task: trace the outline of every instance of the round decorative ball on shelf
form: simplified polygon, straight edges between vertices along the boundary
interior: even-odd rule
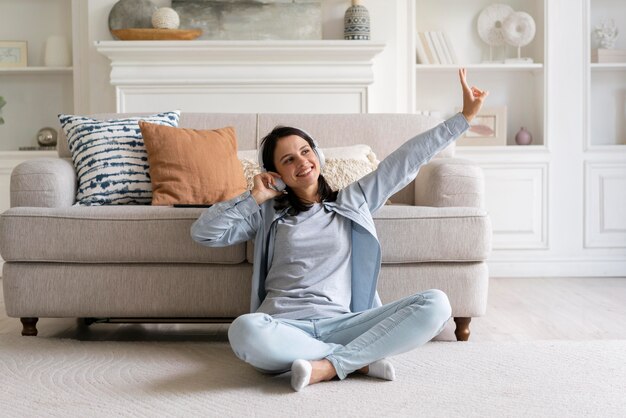
[[[517,48],[517,58],[504,60],[507,63],[531,63],[533,62],[532,58],[525,57],[521,58],[521,47],[529,44],[534,38],[536,31],[536,27],[534,19],[528,13],[522,12],[514,12],[505,19],[502,26],[502,30],[504,37],[506,43]]]
[[[352,0],[352,4],[346,11],[344,17],[344,40],[370,40],[370,18],[368,9],[364,6],[360,4],[360,0]]]
[[[164,29],[178,29],[180,24],[180,19],[178,13],[174,9],[167,7],[163,7],[156,10],[153,14],[151,19],[153,28]]]
[[[40,129],[37,133],[37,141],[40,146],[55,146],[57,143],[57,131],[50,127],[45,127]]]
[[[150,0],[120,0],[114,4],[109,14],[108,20],[109,30],[125,29],[152,28],[152,24],[151,20],[153,13],[157,10],[157,6]],[[119,39],[116,35],[112,33],[114,39]]]

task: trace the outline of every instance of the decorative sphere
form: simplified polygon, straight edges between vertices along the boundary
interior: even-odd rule
[[[163,7],[158,9],[153,13],[152,18],[152,24],[154,28],[167,29],[177,29],[180,24],[180,19],[178,13],[174,9],[167,7]]]

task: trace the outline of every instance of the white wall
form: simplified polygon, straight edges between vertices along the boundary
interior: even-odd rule
[[[405,13],[407,0],[388,1],[384,0],[365,0],[361,3],[370,10],[372,36],[372,40],[385,41],[387,45],[384,51],[376,57],[374,68],[376,79],[371,91],[371,104],[370,111],[376,113],[391,113],[407,111],[407,52],[406,35],[397,23],[406,19]],[[115,89],[109,84],[110,63],[108,59],[97,52],[94,46],[95,41],[113,39],[108,29],[108,14],[117,0],[87,0],[87,15],[86,40],[81,47],[81,54],[88,58],[83,61],[86,65],[80,70],[84,76],[80,90],[87,108],[77,109],[77,113],[99,113],[115,111]],[[350,2],[345,0],[322,0],[322,35],[324,39],[343,39],[343,16]],[[159,7],[171,6],[171,0],[152,0]]]

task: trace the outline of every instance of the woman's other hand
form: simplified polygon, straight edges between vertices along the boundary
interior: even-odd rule
[[[250,193],[259,205],[270,199],[271,199],[276,197],[284,193],[274,190],[269,186],[275,184],[275,178],[280,179],[280,175],[276,173],[268,172],[264,172],[256,175],[253,179],[253,188]]]
[[[463,94],[463,108],[462,113],[469,123],[479,112],[486,97],[488,96],[489,92],[481,90],[475,87],[469,87],[466,80],[466,72],[465,68],[460,68],[459,73],[460,81],[462,86]]]

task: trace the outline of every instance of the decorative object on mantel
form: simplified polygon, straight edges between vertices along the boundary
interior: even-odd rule
[[[57,140],[57,131],[53,128],[49,127],[45,127],[40,129],[37,133],[37,143],[41,146],[56,146]]]
[[[180,20],[179,16],[177,12],[171,8],[167,7],[163,7],[156,10],[153,14],[151,20],[153,27],[159,29],[178,29],[180,24]]]
[[[370,40],[370,18],[368,9],[362,5],[360,0],[352,0],[352,4],[346,11],[344,17],[344,40]]]
[[[294,1],[276,0],[172,0],[171,7],[180,15],[180,28],[185,29],[202,29],[203,33],[200,39],[221,40],[318,40],[322,39],[322,28],[321,0]]]
[[[0,97],[0,125],[4,124],[5,122],[2,116],[2,107],[7,103],[5,99],[1,96]]]
[[[48,37],[45,44],[44,65],[48,67],[68,67],[72,65],[72,60],[71,51],[66,37],[61,35],[54,35]]]
[[[511,6],[504,4],[492,4],[481,11],[477,21],[477,29],[479,36],[489,47],[489,60],[486,62],[494,62],[493,53],[493,47],[496,47],[505,45],[504,35],[502,30],[503,22],[514,10]]]
[[[596,26],[593,32],[597,39],[599,43],[600,49],[613,49],[615,45],[615,42],[620,31],[617,28],[613,19],[607,21],[603,21],[600,25]]]
[[[179,29],[154,29],[143,28],[139,29],[120,29],[110,31],[120,40],[192,40],[198,38],[202,33],[202,29],[191,29],[187,30]]]
[[[523,127],[521,127],[519,131],[517,133],[515,137],[515,141],[517,145],[529,145],[531,144],[533,139],[531,133]]]
[[[505,19],[502,25],[502,30],[504,37],[506,43],[517,48],[517,58],[505,59],[505,63],[532,63],[533,59],[529,57],[521,57],[521,47],[529,44],[534,38],[536,31],[536,26],[532,16],[524,12],[513,12]]]
[[[150,0],[119,0],[112,8],[109,14],[108,21],[109,29],[114,37],[118,39],[113,31],[120,29],[152,28],[152,16],[158,7]]]

